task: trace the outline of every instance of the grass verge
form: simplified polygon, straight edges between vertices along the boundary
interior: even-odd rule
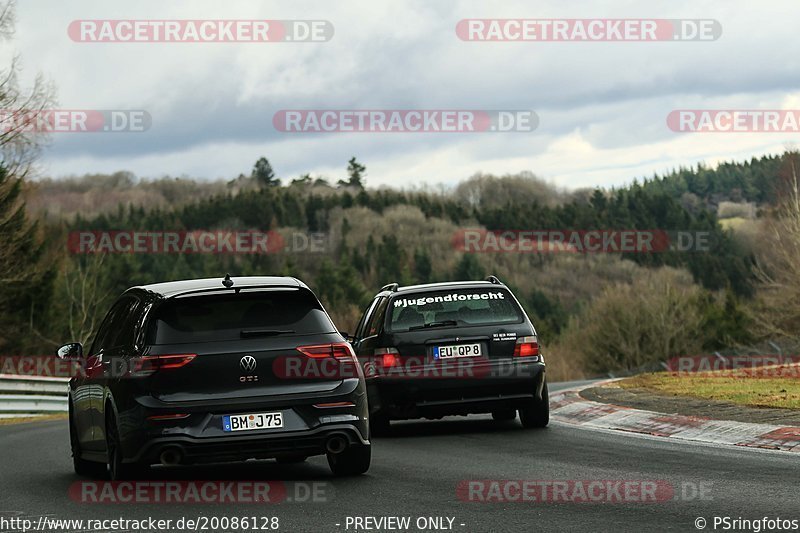
[[[62,414],[58,414],[37,416],[24,416],[5,418],[0,418],[0,426],[5,425],[17,424],[22,423],[43,421],[65,419],[67,418],[67,414],[66,413]]]
[[[638,375],[618,382],[619,386],[626,389],[638,388],[661,394],[683,396],[720,401],[727,401],[744,406],[796,409],[800,409],[800,379],[789,377],[754,377],[746,372],[730,371],[721,372],[705,372],[682,374],[662,372]]]

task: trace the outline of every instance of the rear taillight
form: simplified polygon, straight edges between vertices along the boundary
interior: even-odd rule
[[[356,362],[356,357],[349,343],[334,343],[330,344],[302,346],[296,349],[311,359],[321,359],[331,357],[340,361]]]
[[[517,339],[514,351],[514,357],[539,357],[539,351],[538,338],[535,336],[527,336],[525,337],[521,337]]]
[[[169,354],[167,355],[158,355],[142,356],[134,359],[130,374],[131,376],[142,377],[151,375],[157,371],[164,370],[171,370],[183,367],[191,362],[196,356],[196,354]]]
[[[397,349],[393,348],[379,348],[374,351],[374,356],[381,367],[385,369],[395,367],[400,365],[399,353]]]

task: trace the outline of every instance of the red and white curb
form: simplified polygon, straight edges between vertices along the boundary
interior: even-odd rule
[[[654,436],[711,443],[789,451],[800,453],[800,427],[772,425],[710,419],[710,418],[661,413],[596,402],[582,398],[579,394],[581,390],[604,385],[616,380],[612,380],[557,392],[550,395],[551,419],[564,423],[593,428],[626,431]]]

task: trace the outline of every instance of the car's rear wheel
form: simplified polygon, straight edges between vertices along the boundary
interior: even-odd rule
[[[369,469],[371,461],[371,446],[358,444],[350,446],[342,452],[334,454],[329,452],[327,457],[330,468],[334,475],[339,476],[353,476],[363,474]]]
[[[492,417],[495,421],[502,422],[514,420],[516,417],[516,410],[512,409],[506,409],[502,410],[492,411]]]
[[[111,481],[118,481],[130,479],[136,474],[138,469],[135,464],[129,463],[125,463],[123,454],[117,421],[113,413],[109,412],[107,416],[106,427],[107,466],[108,476]]]
[[[547,426],[549,422],[549,395],[546,381],[543,385],[541,400],[534,397],[527,401],[519,410],[520,419],[524,428],[543,428]]]

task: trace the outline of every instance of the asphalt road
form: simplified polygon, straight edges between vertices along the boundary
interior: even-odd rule
[[[713,531],[713,516],[754,519],[774,517],[800,519],[800,454],[700,445],[628,434],[585,430],[555,423],[545,430],[525,431],[516,423],[496,423],[485,416],[397,424],[392,437],[374,441],[372,467],[367,475],[349,479],[332,479],[324,458],[312,458],[302,465],[284,466],[266,462],[229,466],[212,466],[153,471],[149,479],[250,480],[285,480],[291,487],[294,482],[324,482],[327,502],[287,502],[271,505],[241,504],[212,505],[190,504],[78,504],[68,496],[69,487],[78,480],[71,470],[66,421],[54,421],[0,427],[0,480],[0,518],[48,516],[62,519],[167,518],[193,517],[278,516],[281,531],[336,532],[356,530],[346,527],[348,517],[409,516],[412,524],[420,517],[452,517],[452,530],[473,532],[562,531],[694,531],[697,517],[708,519],[706,531]],[[473,479],[526,480],[653,480],[669,483],[677,492],[671,500],[653,503],[544,503],[534,502],[488,503],[460,501],[455,492],[460,481]],[[702,499],[689,494],[702,487],[707,492]],[[18,531],[6,524],[1,531]],[[551,385],[553,391],[564,386]]]

